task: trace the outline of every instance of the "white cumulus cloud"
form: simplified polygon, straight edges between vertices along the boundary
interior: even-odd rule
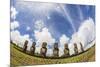
[[[85,20],[81,26],[80,27],[78,32],[78,36],[82,39],[84,43],[84,47],[87,46],[88,42],[90,42],[95,39],[95,26],[94,22],[92,18],[88,18],[90,19]]]
[[[64,49],[64,44],[69,42],[69,37],[68,37],[64,34],[60,37],[59,41],[60,41],[59,54],[59,56],[61,56],[65,53],[63,51]]]
[[[37,30],[40,30],[45,26],[43,21],[42,20],[38,20],[34,23],[36,24],[34,25]]]
[[[76,43],[77,43],[78,49],[80,53],[80,44],[79,43],[81,42],[85,50],[86,50],[87,45],[89,47],[87,49],[91,47],[92,46],[94,45],[92,44],[88,44],[92,41],[95,40],[95,26],[94,22],[92,18],[88,18],[88,19],[83,21],[83,22],[80,26],[77,32],[75,32],[72,36],[72,40],[71,38],[69,47],[70,51],[70,54],[73,54],[74,53],[73,48],[73,44]]]
[[[30,39],[28,34],[23,35],[22,36],[18,30],[13,30],[15,31],[11,31],[11,40],[15,43],[21,47],[23,47],[25,40],[28,40],[29,41],[28,45],[29,47],[28,46],[28,50],[32,43],[32,40]]]
[[[55,44],[55,39],[53,38],[51,34],[47,28],[43,28],[42,31],[34,31],[35,35],[34,34],[37,44],[37,48],[36,49],[40,48],[39,49],[40,49],[41,45],[43,42],[47,42],[48,45],[52,45],[52,47],[54,42]],[[48,46],[46,47],[48,48]],[[49,50],[50,49],[48,49],[48,50]],[[39,51],[40,51],[41,50],[39,50]],[[48,52],[48,51],[47,50],[47,52]],[[38,53],[39,53],[39,52],[38,51]]]
[[[15,9],[12,5],[11,8],[11,18],[14,19],[15,19],[17,14],[18,14],[18,11],[16,9],[16,7]]]
[[[19,22],[18,21],[14,21],[12,22],[11,23],[11,30],[13,30],[19,27]]]
[[[60,44],[63,45],[66,43],[68,43],[69,39],[69,37],[67,37],[64,33],[60,38]]]
[[[43,28],[42,31],[35,31],[35,37],[36,41],[41,43],[42,42],[46,42],[50,44],[55,42],[55,40],[52,36],[50,32],[49,32],[47,28]]]

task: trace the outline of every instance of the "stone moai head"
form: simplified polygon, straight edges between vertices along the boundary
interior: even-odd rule
[[[28,43],[27,39],[24,44],[23,51],[26,52]]]
[[[64,45],[64,48],[68,48],[68,44],[66,42]]]
[[[64,56],[67,57],[69,56],[69,51],[68,44],[66,42],[64,45]]]
[[[74,48],[77,48],[77,44],[75,42],[74,44]]]
[[[54,43],[54,49],[57,48],[58,48],[58,43]]]
[[[48,43],[44,42],[42,44],[42,48],[46,48],[47,44]]]
[[[85,51],[84,50],[82,43],[80,41],[81,52]]]
[[[24,46],[27,46],[28,42],[27,39],[24,44]]]
[[[74,43],[74,50],[75,54],[78,54],[78,48],[76,43]]]
[[[36,43],[37,42],[33,42],[32,45],[32,47],[35,47]]]
[[[42,57],[46,57],[47,47],[46,48],[47,44],[48,43],[44,42],[42,44],[42,49],[41,47],[40,53]]]
[[[31,47],[30,48],[31,53],[33,56],[35,52],[35,48],[36,42],[33,42]]]
[[[54,43],[53,55],[55,57],[59,57],[59,52],[58,43]]]

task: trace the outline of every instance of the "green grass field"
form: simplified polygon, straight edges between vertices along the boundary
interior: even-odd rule
[[[95,46],[92,47],[83,53],[76,56],[69,57],[67,58],[53,59],[47,58],[49,59],[43,58],[42,58],[34,56],[29,55],[22,52],[15,48],[14,45],[11,44],[11,65],[12,67],[17,66],[31,65],[36,65],[49,64],[58,64],[71,63],[84,62],[91,62],[95,61]]]

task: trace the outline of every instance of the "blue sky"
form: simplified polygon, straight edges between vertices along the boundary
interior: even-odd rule
[[[43,22],[47,23],[46,24],[46,28],[47,26],[49,30],[49,28],[52,28],[56,31],[53,31],[50,29],[50,32],[52,33],[52,37],[53,35],[56,39],[60,37],[62,33],[63,34],[66,34],[69,38],[74,32],[69,20],[62,14],[58,12],[57,11],[52,9],[54,11],[51,11],[49,15],[50,17],[50,19],[48,19],[44,16],[42,15],[41,17],[40,15],[36,16],[32,15],[34,14],[34,10],[36,9],[33,9],[33,13],[31,15],[31,13],[28,9],[21,9],[23,8],[17,7],[17,5],[15,2],[14,6],[11,2],[11,6],[15,7],[18,12],[17,16],[16,14],[16,18],[15,20],[19,21],[20,27],[17,29],[21,32],[22,36],[24,34],[29,34],[31,38],[32,37],[34,39],[32,35],[35,33],[32,31],[36,30],[34,28],[34,23],[35,21],[40,19],[44,21]],[[68,9],[68,12],[72,20],[72,24],[74,25],[76,31],[77,31],[82,21],[90,17],[94,19],[92,20],[95,20],[95,10],[94,12],[95,6],[89,5],[83,5],[67,4],[62,4],[63,5],[66,7],[64,8],[67,12]],[[27,32],[25,28],[27,27],[28,26],[32,29],[28,31]],[[79,10],[79,8],[82,14],[82,18],[83,16],[82,20],[80,17]],[[60,4],[56,4],[59,6]],[[57,33],[59,33],[58,35],[57,37]],[[22,7],[24,8],[26,6]],[[39,4],[38,2],[37,4]],[[31,5],[31,2],[30,3]],[[63,13],[63,10],[62,11]]]
[[[93,39],[95,38],[94,31],[95,33],[95,28],[94,30],[95,24],[95,6],[91,5],[86,5],[74,4],[70,4],[54,3],[50,3],[34,2],[26,2],[18,0],[12,0],[11,3],[11,33],[13,33],[13,35],[11,35],[11,39],[13,39],[17,41],[23,38],[28,38],[32,40],[33,41],[40,42],[41,40],[49,42],[49,44],[53,44],[51,43],[58,41],[56,42],[61,42],[61,44],[65,44],[63,42],[67,41],[68,40],[78,40],[75,34],[78,33],[78,36],[82,36],[81,37],[84,41],[85,42],[89,42]],[[50,48],[53,45],[49,45]],[[90,33],[91,33],[91,35],[87,34]],[[14,22],[15,21],[17,22]],[[18,34],[15,34],[16,33]]]

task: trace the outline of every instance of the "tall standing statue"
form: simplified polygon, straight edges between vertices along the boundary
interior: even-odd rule
[[[54,43],[53,55],[55,57],[59,57],[59,52],[58,43]]]
[[[35,48],[36,42],[33,42],[31,48],[30,46],[30,51],[33,56],[35,52]]]
[[[46,45],[47,47],[47,43],[45,42],[42,43],[42,48],[40,50],[40,54],[42,57],[46,57],[47,49]]]
[[[78,54],[78,48],[76,43],[74,43],[74,49],[75,55]]]
[[[23,52],[26,52],[27,48],[28,41],[26,40],[23,47]]]
[[[82,53],[84,50],[82,43],[80,41],[81,51]]]
[[[70,55],[69,52],[68,44],[66,43],[65,42],[64,49],[64,57],[68,57]]]

